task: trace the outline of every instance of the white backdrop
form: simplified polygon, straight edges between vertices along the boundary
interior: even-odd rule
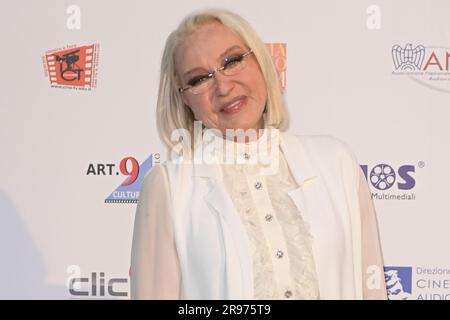
[[[129,299],[129,273],[131,243],[136,199],[140,181],[152,163],[165,160],[163,147],[157,136],[154,118],[160,60],[165,39],[185,15],[199,8],[222,7],[238,12],[251,23],[267,44],[283,44],[287,52],[278,56],[280,69],[285,62],[286,96],[291,117],[290,132],[301,134],[332,134],[349,144],[368,173],[379,219],[386,270],[392,285],[402,290],[389,292],[392,299],[450,299],[450,254],[447,248],[450,243],[450,206],[447,201],[450,157],[449,145],[450,129],[450,19],[450,2],[444,0],[350,1],[226,1],[222,0],[204,1],[5,1],[0,12],[0,27],[2,72],[0,102],[0,274],[3,279],[0,289],[0,298]],[[97,46],[92,55],[96,84],[81,91],[66,85],[52,86],[46,57],[53,49],[76,48],[86,45]],[[128,177],[123,173],[137,167],[137,162],[141,165],[137,180],[129,186],[120,186]],[[378,183],[388,167],[396,176],[388,179],[384,191]],[[392,48],[399,45],[399,56],[392,55]]]

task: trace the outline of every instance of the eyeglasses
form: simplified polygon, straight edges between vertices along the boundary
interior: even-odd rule
[[[213,78],[216,72],[221,72],[223,75],[230,76],[237,74],[240,71],[246,66],[246,57],[253,53],[252,48],[250,50],[242,54],[237,55],[230,57],[224,59],[222,66],[204,75],[196,76],[190,80],[188,82],[186,87],[178,89],[180,93],[187,91],[195,95],[204,92],[211,86],[213,82]]]

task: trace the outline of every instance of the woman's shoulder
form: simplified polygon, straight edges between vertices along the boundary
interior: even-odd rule
[[[343,171],[345,172],[358,170],[359,166],[357,158],[352,150],[346,142],[336,137],[329,135],[295,135],[291,134],[289,138],[291,142],[287,146],[286,150],[299,150],[296,152],[303,152],[305,157],[309,159],[309,163],[313,166],[323,168],[321,169],[328,168],[332,171]],[[296,149],[294,145],[291,147],[294,143],[298,143],[298,148]]]
[[[336,137],[328,135],[293,135],[298,142],[300,143],[299,148],[301,148],[310,165],[330,177],[344,177],[353,181],[357,181],[360,168],[357,158],[347,143]]]
[[[332,155],[339,155],[343,154],[349,156],[354,157],[353,152],[347,143],[340,139],[334,136],[328,135],[314,135],[292,134],[285,134],[290,139],[295,139],[301,144],[303,148],[310,152],[331,156]]]
[[[164,185],[167,183],[168,179],[167,169],[165,164],[153,164],[147,172],[144,177],[142,181],[141,188],[141,192],[143,192],[147,191],[151,188],[158,186]]]
[[[168,186],[169,185],[173,187],[180,184],[185,184],[191,180],[193,173],[193,161],[175,161],[172,159],[167,159],[158,164],[154,164],[149,170],[143,180],[143,188],[148,185],[159,185],[163,184]]]

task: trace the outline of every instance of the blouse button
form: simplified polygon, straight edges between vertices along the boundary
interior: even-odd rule
[[[262,183],[258,181],[258,182],[255,183],[254,187],[258,190],[260,190],[262,187]]]
[[[247,161],[248,160],[250,159],[250,155],[248,153],[244,153],[244,157]]]
[[[272,221],[273,217],[271,214],[267,214],[265,217],[265,220],[268,222]]]
[[[292,295],[292,291],[288,290],[286,290],[284,294],[286,298],[288,298],[289,299]]]
[[[283,257],[284,254],[282,250],[277,250],[277,251],[276,255],[279,259]]]

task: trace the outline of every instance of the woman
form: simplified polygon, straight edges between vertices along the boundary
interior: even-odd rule
[[[161,137],[176,156],[162,165],[153,167],[144,180],[137,208],[132,251],[131,298],[171,299],[385,299],[386,295],[381,252],[375,213],[366,180],[355,158],[343,143],[326,136],[293,136],[284,132],[288,120],[274,64],[264,44],[245,20],[235,14],[222,10],[209,10],[188,16],[168,38],[163,56],[157,114],[157,123]]]

